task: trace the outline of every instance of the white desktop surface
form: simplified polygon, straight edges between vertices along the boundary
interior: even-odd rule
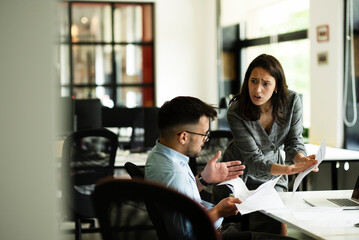
[[[132,153],[128,150],[118,150],[116,154],[115,165],[115,167],[124,167],[125,163],[127,162],[131,162],[141,167],[145,166],[146,160],[147,160],[148,152],[142,153]]]
[[[323,208],[313,207],[304,202],[303,198],[317,198],[329,197],[333,198],[350,197],[352,193],[352,190],[338,190],[334,191],[316,191],[296,192],[292,198],[292,192],[284,192],[279,194],[287,208],[282,210],[275,210],[268,212],[263,212],[267,215],[291,226],[314,238],[318,239],[341,240],[359,240],[359,228],[354,226],[354,223],[359,223],[359,210],[337,210],[330,208]]]

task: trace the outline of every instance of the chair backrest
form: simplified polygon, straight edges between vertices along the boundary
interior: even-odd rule
[[[170,235],[165,238],[158,237],[161,239],[169,240],[176,239],[202,239],[211,240],[220,239],[205,209],[196,202],[184,195],[161,184],[141,179],[107,179],[96,186],[93,196],[94,205],[97,215],[104,240],[111,240],[118,239],[119,223],[117,220],[119,219],[118,214],[122,214],[125,212],[120,210],[126,204],[130,203],[135,206],[142,205],[138,203],[150,203],[157,206],[157,210],[156,215],[162,217],[165,222]],[[175,216],[179,216],[187,221],[185,222],[190,225],[191,232],[193,233],[191,237],[186,236],[182,228],[180,228],[178,223],[173,221]],[[132,217],[128,216],[129,220]]]
[[[165,225],[165,223],[161,217],[157,214],[157,205],[153,204],[153,202],[149,201],[144,201],[149,217],[151,220],[156,231],[157,235],[160,239],[169,239],[169,234]],[[145,176],[143,169],[142,169],[133,163],[131,162],[126,162],[125,164],[125,168],[128,173],[132,179],[144,179],[144,174]]]
[[[197,157],[196,158],[196,163],[199,164],[206,164],[218,151],[222,151],[222,154],[230,142],[232,141],[233,137],[231,132],[226,130],[214,130],[216,131],[211,131],[211,134],[208,142],[206,142],[201,151],[201,154]]]
[[[126,162],[124,166],[128,174],[129,174],[132,179],[136,178],[140,178],[143,179],[144,177],[144,170],[139,167],[138,166],[131,162]]]
[[[107,176],[113,176],[114,172],[114,165],[118,143],[118,139],[117,135],[110,131],[105,129],[93,129],[91,130],[84,130],[75,132],[69,135],[63,144],[62,159],[62,180],[63,184],[62,189],[62,194],[66,207],[69,207],[70,212],[69,213],[81,218],[90,218],[95,217],[93,208],[91,195],[98,180]]]

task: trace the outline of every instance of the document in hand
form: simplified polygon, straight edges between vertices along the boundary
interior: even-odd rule
[[[294,182],[293,187],[293,191],[292,196],[293,196],[299,185],[304,177],[316,167],[320,166],[319,165],[323,160],[325,156],[326,152],[326,143],[324,138],[318,150],[315,158],[318,162],[318,163],[302,172],[298,174]]]
[[[230,180],[217,184],[220,185],[227,185],[232,191],[235,197],[239,198],[243,202],[240,204],[236,204],[237,208],[242,215],[250,213],[255,211],[262,210],[266,210],[278,208],[284,208],[284,205],[282,201],[274,187],[281,176],[277,177],[277,178],[270,180],[265,183],[261,184],[257,189],[253,191],[249,191],[242,179],[240,178]]]

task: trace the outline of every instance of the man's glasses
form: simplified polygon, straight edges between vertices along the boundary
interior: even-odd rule
[[[209,140],[210,135],[210,131],[207,131],[205,134],[199,133],[188,131],[184,131],[182,132],[187,132],[187,133],[199,135],[204,137],[204,140],[205,142]],[[182,133],[180,132],[176,134],[178,135],[178,136]]]

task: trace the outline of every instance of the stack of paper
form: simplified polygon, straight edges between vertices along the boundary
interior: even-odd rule
[[[240,204],[236,204],[237,208],[242,215],[250,213],[255,211],[262,210],[266,210],[278,208],[283,208],[285,207],[282,201],[274,187],[281,176],[276,178],[268,181],[259,186],[256,190],[250,192],[241,178],[226,181],[217,185],[227,185],[232,191],[235,197],[239,198],[243,202]]]
[[[226,181],[217,185],[227,185],[232,191],[235,197],[239,198],[243,202],[240,204],[236,204],[239,211],[242,215],[250,213],[255,211],[262,210],[269,210],[283,208],[285,207],[282,201],[274,187],[281,176],[279,176],[260,185],[257,189],[250,192],[241,178]],[[323,140],[317,153],[315,158],[318,162],[318,163],[302,172],[298,174],[295,180],[293,187],[293,196],[303,178],[323,161],[326,151],[326,147],[325,140]]]

